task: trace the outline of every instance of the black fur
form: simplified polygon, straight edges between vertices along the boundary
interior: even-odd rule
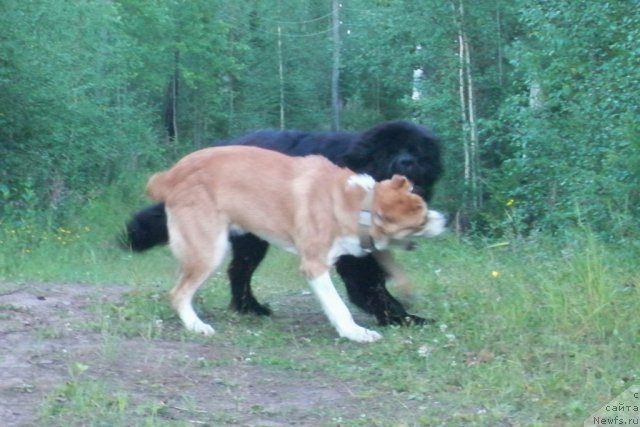
[[[261,130],[221,143],[225,145],[251,145],[270,149],[294,156],[317,154],[323,155],[339,166],[345,166],[359,173],[367,173],[377,180],[386,179],[397,173],[407,176],[414,184],[414,191],[427,200],[431,198],[434,185],[442,173],[440,146],[434,134],[426,128],[406,121],[396,121],[381,124],[362,133],[285,131],[281,130]],[[428,320],[407,313],[403,306],[385,288],[385,273],[372,256],[363,257],[343,256],[338,260],[336,267],[346,286],[350,300],[364,311],[375,316],[380,324],[425,324]],[[253,273],[267,253],[268,243],[253,235],[231,237],[233,257],[228,270],[232,292],[231,306],[240,312],[267,315],[271,313],[269,308],[259,303],[253,295],[250,282]],[[168,242],[164,204],[155,204],[135,214],[126,227],[125,243],[134,251],[142,251]]]

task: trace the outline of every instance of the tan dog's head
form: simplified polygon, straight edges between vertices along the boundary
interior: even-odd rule
[[[444,231],[445,220],[442,214],[435,211],[429,211],[425,202],[422,198],[412,192],[412,184],[405,176],[395,175],[390,179],[379,182],[376,186],[373,200],[371,237],[378,243],[386,244],[391,240],[399,240],[413,236],[435,237]]]

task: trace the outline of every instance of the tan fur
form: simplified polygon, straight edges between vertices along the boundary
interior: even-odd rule
[[[395,258],[393,254],[390,250],[384,250],[380,251],[374,251],[373,255],[376,260],[383,268],[388,277],[394,284],[402,299],[410,300],[415,293],[414,287],[409,278],[402,267]]]
[[[184,157],[170,169],[152,176],[147,185],[147,193],[153,200],[165,203],[171,249],[181,265],[181,275],[178,283],[171,293],[172,303],[188,329],[207,334],[214,332],[211,327],[201,322],[191,307],[191,299],[198,288],[221,262],[227,246],[228,233],[238,229],[255,234],[286,249],[297,252],[301,259],[301,270],[310,282],[327,274],[336,257],[353,250],[341,251],[336,249],[336,242],[357,241],[359,212],[367,193],[365,188],[350,181],[356,174],[350,170],[338,167],[319,155],[295,159],[276,152],[253,147],[227,146],[200,150]],[[400,239],[422,231],[427,221],[427,208],[423,200],[410,192],[411,183],[403,177],[396,176],[375,185],[373,201],[374,219],[371,234],[380,250],[392,239]],[[350,337],[358,341],[368,340]]]

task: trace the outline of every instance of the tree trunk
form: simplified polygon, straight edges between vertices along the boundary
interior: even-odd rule
[[[475,98],[474,93],[475,87],[471,67],[470,47],[465,33],[464,39],[465,47],[465,64],[467,83],[468,118],[469,124],[469,142],[471,166],[471,176],[472,208],[477,209],[482,208],[482,195],[480,171],[479,136],[477,122]]]
[[[277,42],[279,78],[280,100],[280,109],[279,113],[280,121],[280,128],[283,129],[285,128],[285,100],[284,77],[283,52],[282,47],[282,33],[281,26],[279,23],[277,27],[277,32],[278,38]]]
[[[467,106],[465,91],[466,84],[465,75],[465,45],[461,28],[459,28],[458,40],[459,46],[459,50],[458,54],[459,58],[459,68],[458,72],[459,76],[459,91],[461,114],[462,133],[464,160],[464,181],[466,186],[469,184],[471,176],[470,163],[470,153],[467,126],[468,121]]]
[[[499,87],[503,88],[504,82],[503,55],[502,37],[502,16],[499,4],[496,10],[497,41],[497,61],[498,77],[498,81]]]
[[[179,63],[179,53],[177,50],[174,55],[174,72],[170,79],[167,91],[165,111],[165,126],[169,144],[177,144],[178,140],[177,109],[178,83],[179,75],[179,71],[178,67]]]
[[[475,98],[475,86],[472,71],[470,46],[465,28],[465,11],[464,0],[460,0],[456,5],[453,1],[454,17],[458,29],[459,59],[459,95],[460,99],[464,162],[464,181],[465,185],[464,198],[464,206],[470,210],[475,210],[483,206],[480,171],[479,136],[477,121]]]
[[[339,11],[340,5],[339,0],[333,0],[332,5],[332,21],[333,49],[332,71],[331,82],[331,94],[332,116],[332,129],[336,131],[340,130],[340,105],[339,88],[340,66],[340,28]]]
[[[227,133],[230,134],[232,133],[234,120],[235,108],[235,99],[234,97],[235,93],[234,80],[232,76],[228,76],[227,79],[226,87],[228,94],[228,104]]]

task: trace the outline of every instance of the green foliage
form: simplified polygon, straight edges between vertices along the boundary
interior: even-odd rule
[[[516,201],[528,226],[554,230],[582,223],[590,223],[596,230],[628,238],[638,222],[639,149],[638,104],[633,98],[639,75],[640,50],[630,44],[638,30],[640,18],[635,2],[594,2],[585,7],[569,2],[552,6],[542,3],[522,8],[520,18],[525,34],[512,44],[510,56],[515,67],[514,82],[520,89],[504,102],[500,118],[504,133],[500,136],[503,153],[501,168],[495,174],[494,195],[503,200],[511,198]],[[536,87],[537,94],[525,90]]]
[[[226,98],[229,126],[222,131],[232,135],[251,129],[270,127],[278,128],[283,124],[288,128],[327,128],[329,121],[329,78],[331,70],[330,31],[330,10],[327,5],[319,2],[288,1],[260,2],[246,1],[227,3],[223,8],[221,17],[230,27],[228,43],[244,48],[235,50],[234,55],[244,67],[229,75],[226,84],[224,94]],[[280,122],[280,107],[284,111],[284,123]]]
[[[0,219],[0,277],[19,281],[29,277],[33,279],[84,282],[94,283],[97,279],[94,268],[108,274],[109,267],[104,264],[104,250],[109,249],[107,257],[114,261],[126,262],[128,254],[113,250],[118,247],[118,237],[131,211],[131,206],[139,206],[146,202],[143,192],[146,173],[144,178],[128,177],[115,182],[107,189],[98,193],[82,205],[67,209],[64,215],[56,218],[25,209],[21,217],[17,218],[9,215]],[[116,281],[136,281],[137,269],[133,268],[127,275],[112,278]],[[73,251],[66,250],[73,247]]]
[[[346,129],[363,129],[385,119],[414,119],[432,127],[444,139],[446,172],[434,203],[471,220],[474,231],[499,235],[525,235],[538,230],[553,231],[587,224],[596,232],[627,240],[637,238],[640,200],[640,131],[636,84],[640,80],[639,15],[636,1],[590,2],[587,6],[571,2],[443,1],[376,1],[348,0],[340,8],[340,88],[342,123]],[[62,227],[78,207],[89,202],[123,176],[160,168],[184,153],[249,130],[266,127],[325,129],[330,127],[330,82],[333,42],[330,3],[315,1],[221,1],[135,0],[67,2],[7,0],[0,7],[0,212],[6,225],[16,228],[32,225]],[[462,123],[461,94],[472,95],[478,133],[478,180],[470,187],[465,155],[470,123]],[[462,32],[469,44],[469,68],[473,83],[461,83],[459,39]],[[477,211],[466,211],[469,191],[476,191]],[[424,72],[422,80],[413,80],[416,68]],[[411,98],[414,88],[422,93],[420,99]]]
[[[100,187],[108,185],[119,175],[146,162],[153,153],[146,111],[139,109],[138,100],[126,94],[127,65],[122,54],[126,47],[126,39],[122,37],[117,16],[111,3],[83,2],[78,4],[38,1],[31,2],[4,2],[0,21],[0,38],[8,41],[0,46],[0,138],[1,214],[11,218],[21,218],[25,212],[37,210],[64,211],[65,206],[90,198]]]

